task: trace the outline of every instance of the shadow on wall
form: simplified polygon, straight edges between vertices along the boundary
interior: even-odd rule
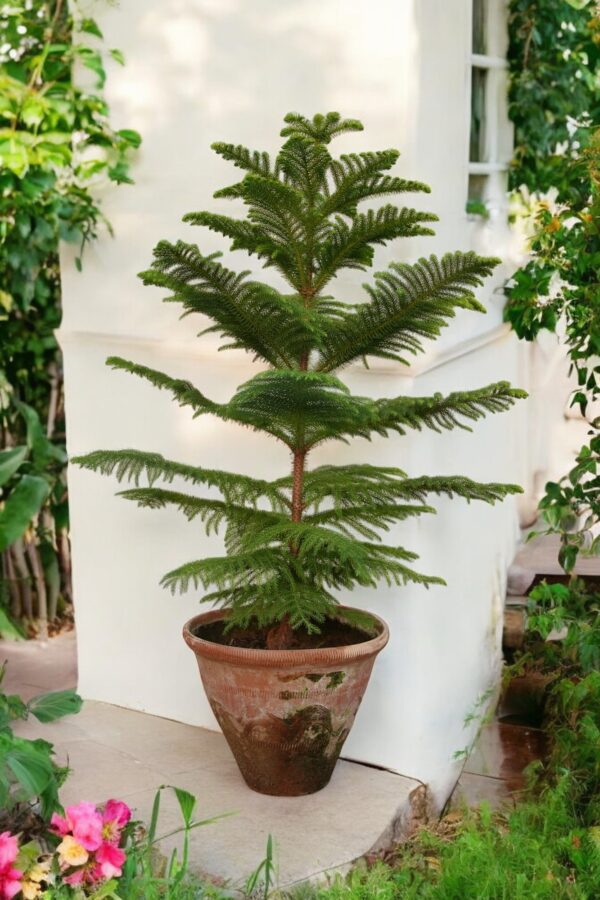
[[[266,135],[275,143],[274,123],[293,107],[312,113],[339,108],[343,113],[365,118],[376,133],[379,121],[389,123],[391,106],[401,116],[406,95],[415,103],[415,84],[406,84],[407,73],[417,69],[404,63],[416,52],[417,35],[412,20],[411,3],[381,2],[376,17],[368,0],[351,3],[314,0],[267,0],[259,6],[236,0],[164,0],[125,4],[102,17],[107,39],[124,48],[128,65],[108,85],[109,101],[144,134],[144,160],[172,179],[179,162],[178,147],[188,148],[216,138],[238,140]],[[398,120],[396,134],[404,133]],[[165,171],[166,160],[171,159],[171,166]],[[193,173],[179,171],[179,177]]]

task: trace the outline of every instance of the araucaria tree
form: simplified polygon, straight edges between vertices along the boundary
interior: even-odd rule
[[[340,133],[363,130],[360,122],[331,113],[310,119],[290,113],[281,134],[286,139],[276,157],[219,142],[212,149],[244,172],[242,180],[217,192],[214,197],[242,199],[248,211],[243,220],[212,212],[190,212],[183,221],[213,230],[230,240],[232,249],[247,251],[278,272],[285,286],[280,290],[222,265],[218,254],[204,255],[196,245],[163,241],[156,246],[152,267],[141,275],[144,283],[168,289],[187,315],[197,312],[214,323],[205,331],[220,333],[227,348],[247,350],[265,368],[239,387],[228,403],[216,403],[192,384],[120,357],[109,357],[108,365],[134,374],[169,392],[196,416],[213,415],[269,435],[290,449],[291,471],[271,481],[171,461],[142,450],[96,451],[74,460],[86,468],[133,480],[136,486],[121,495],[146,507],[178,506],[189,519],[200,518],[208,531],[224,525],[226,555],[187,562],[163,576],[168,588],[213,587],[202,599],[227,608],[230,625],[268,627],[267,647],[293,647],[296,629],[318,630],[327,617],[335,615],[339,592],[380,582],[442,584],[442,579],[413,570],[414,552],[381,542],[381,533],[401,520],[435,511],[425,501],[429,495],[443,494],[492,503],[520,490],[516,485],[477,483],[463,476],[409,477],[401,469],[364,464],[308,466],[310,453],[325,442],[429,428],[437,432],[467,425],[489,412],[506,411],[523,392],[502,381],[477,390],[425,397],[370,398],[351,394],[338,375],[348,365],[376,356],[406,364],[461,309],[485,312],[473,292],[499,261],[464,251],[423,258],[412,264],[393,262],[365,286],[366,300],[355,305],[331,297],[334,279],[342,269],[366,269],[373,264],[374,248],[397,238],[430,234],[434,215],[380,201],[389,195],[429,191],[426,185],[388,174],[400,154],[395,149],[331,156],[328,144]],[[177,479],[219,490],[222,499],[206,498],[155,485]],[[374,208],[362,209],[366,200],[378,201]]]

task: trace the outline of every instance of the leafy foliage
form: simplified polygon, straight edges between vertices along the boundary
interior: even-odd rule
[[[59,691],[38,696],[25,703],[18,695],[8,695],[2,692],[1,686],[5,671],[3,666],[0,670],[0,825],[4,815],[18,816],[18,807],[39,801],[41,817],[48,820],[53,812],[59,809],[58,790],[68,771],[57,766],[53,760],[53,746],[42,739],[30,740],[18,737],[14,734],[11,723],[17,720],[26,720],[31,714],[44,724],[77,712],[81,707],[81,699],[72,691]]]
[[[591,126],[600,120],[600,93],[597,88],[600,69],[600,20],[596,3],[588,0],[509,0],[509,44],[508,57],[510,72],[509,113],[515,127],[515,150],[510,179],[511,189],[525,185],[531,191],[544,193],[552,188],[557,189],[560,202],[571,202],[580,187],[569,168],[572,157],[587,143]]]
[[[68,5],[62,0],[17,0],[0,8],[0,236],[0,423],[0,444],[5,464],[26,441],[28,418],[37,414],[54,449],[47,448],[45,463],[39,453],[31,454],[18,479],[6,486],[0,526],[3,563],[0,580],[15,617],[45,619],[44,601],[39,592],[54,596],[69,596],[68,510],[64,474],[64,423],[61,359],[53,331],[60,325],[61,309],[58,251],[60,240],[79,246],[78,267],[85,242],[92,240],[107,223],[93,189],[106,182],[129,183],[128,157],[141,141],[135,130],[111,128],[102,89],[106,76],[101,46],[102,34],[96,22],[81,11],[76,0]],[[74,81],[74,67],[88,76]],[[114,61],[123,62],[119,51],[109,51]]]
[[[570,404],[578,407],[590,424],[588,443],[581,448],[573,468],[559,483],[548,483],[540,508],[548,530],[561,535],[560,562],[567,572],[573,571],[579,551],[595,554],[600,553],[600,543],[596,538],[594,529],[600,518],[600,482],[597,469],[600,444],[600,421],[588,412],[600,397],[600,292],[597,273],[600,262],[600,132],[596,131],[587,149],[570,169],[574,181],[583,181],[577,200],[552,212],[542,207],[538,220],[538,230],[532,243],[532,256],[529,262],[514,275],[505,316],[520,337],[532,341],[544,327],[553,331],[564,324],[564,339],[571,366],[577,377],[577,385]]]
[[[399,157],[395,149],[333,157],[328,146],[337,133],[362,129],[361,124],[332,113],[308,119],[294,113],[286,117],[283,145],[276,156],[221,142],[213,149],[244,172],[242,180],[216,193],[217,197],[241,199],[248,210],[246,218],[235,219],[220,213],[193,212],[183,220],[212,229],[275,270],[287,286],[284,293],[222,265],[217,255],[205,256],[192,244],[159,242],[151,269],[140,274],[144,282],[170,290],[169,301],[182,304],[183,314],[202,313],[224,340],[223,349],[243,349],[268,367],[243,383],[226,403],[216,403],[189,382],[119,357],[108,358],[108,365],[144,379],[169,393],[195,416],[211,415],[272,436],[288,447],[293,461],[292,474],[270,482],[179,464],[140,450],[96,451],[73,460],[84,467],[136,482],[122,495],[146,508],[178,507],[189,520],[200,519],[207,532],[223,528],[226,555],[187,562],[165,575],[162,583],[171,589],[213,588],[203,599],[227,608],[230,625],[258,624],[314,630],[336,609],[338,591],[379,584],[440,584],[442,579],[414,570],[415,553],[380,538],[399,521],[435,511],[424,502],[430,493],[494,502],[520,490],[515,485],[479,484],[461,476],[409,478],[399,469],[363,465],[306,467],[307,456],[321,443],[426,428],[437,432],[469,425],[488,413],[506,411],[523,393],[502,382],[476,390],[427,397],[372,398],[353,395],[336,373],[348,364],[375,356],[407,364],[407,357],[423,352],[426,341],[436,338],[458,309],[484,311],[473,292],[491,272],[497,260],[460,252],[420,260],[413,265],[394,263],[366,286],[367,300],[353,307],[325,294],[335,276],[344,269],[366,269],[373,264],[375,248],[397,238],[428,233],[432,215],[389,203],[362,212],[361,202],[386,195],[427,190],[424,185],[386,174]],[[156,484],[181,480],[217,488],[223,499],[205,498]]]
[[[554,671],[560,670],[564,674],[583,676],[600,669],[600,596],[591,589],[580,579],[573,579],[568,586],[560,583],[548,584],[544,581],[530,592],[528,600],[527,642],[534,645],[536,658],[543,659],[544,668]],[[560,641],[553,640],[552,635],[562,635]],[[542,647],[536,640],[548,644]]]
[[[505,315],[520,339],[534,340],[542,329],[563,331],[572,370],[576,373],[578,385],[570,400],[590,422],[589,440],[581,449],[571,471],[557,483],[549,483],[539,506],[548,531],[561,536],[560,562],[567,573],[574,570],[579,553],[599,553],[595,527],[600,520],[600,485],[597,474],[600,422],[587,413],[599,396],[600,304],[597,274],[600,261],[600,165],[600,132],[596,129],[600,116],[600,20],[597,4],[583,1],[556,4],[550,0],[510,0],[511,115],[516,129],[516,149],[512,178],[514,188],[524,183],[530,191],[548,195],[538,206],[535,234],[531,242],[531,259],[512,276]]]

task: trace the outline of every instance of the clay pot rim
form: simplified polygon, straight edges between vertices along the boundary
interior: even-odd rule
[[[291,668],[311,666],[336,666],[341,665],[378,654],[386,645],[389,639],[389,630],[385,621],[375,614],[368,612],[381,631],[374,638],[356,644],[327,648],[278,650],[231,647],[206,640],[195,635],[194,631],[197,627],[225,618],[226,614],[221,610],[214,610],[196,615],[186,622],[183,628],[183,637],[186,643],[197,655],[233,665],[261,668],[271,668],[276,667]],[[340,612],[351,607],[339,606]]]

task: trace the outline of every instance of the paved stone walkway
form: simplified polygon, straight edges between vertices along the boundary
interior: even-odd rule
[[[196,869],[215,880],[238,888],[263,858],[269,833],[273,836],[277,852],[279,884],[283,886],[303,881],[324,872],[348,867],[351,862],[373,848],[393,822],[410,814],[410,794],[421,786],[416,781],[385,771],[341,760],[328,787],[314,796],[294,798],[276,798],[259,795],[245,786],[222,734],[98,702],[86,702],[80,714],[44,726],[34,721],[19,725],[18,732],[25,737],[44,737],[55,745],[58,760],[69,764],[73,770],[60,793],[64,805],[82,800],[101,802],[111,797],[127,800],[140,818],[148,820],[156,789],[163,784],[174,785],[192,792],[198,799],[198,818],[232,814],[220,821],[193,831],[190,854]],[[8,660],[5,688],[28,698],[40,692],[76,686],[75,635],[71,633],[50,640],[44,645],[28,642],[0,643],[0,661]],[[181,824],[173,792],[165,792],[158,832],[166,834]],[[161,845],[166,853],[177,844],[177,838],[170,838]]]

